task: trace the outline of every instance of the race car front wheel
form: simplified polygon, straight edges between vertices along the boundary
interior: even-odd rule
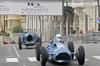
[[[40,60],[41,62],[41,66],[45,66],[47,61],[47,53],[45,48],[43,47],[41,47],[41,56]]]
[[[72,54],[71,53],[72,57],[73,60],[74,56],[74,46],[73,42],[69,41],[71,42],[68,42],[68,46],[67,44],[69,50],[70,50]]]
[[[40,61],[40,47],[38,43],[35,48],[35,52],[37,61]]]
[[[85,51],[83,46],[80,46],[77,51],[76,54],[76,59],[77,59],[79,64],[82,65],[84,64],[85,60]]]
[[[18,40],[19,49],[21,50],[22,48],[21,37],[19,37]]]

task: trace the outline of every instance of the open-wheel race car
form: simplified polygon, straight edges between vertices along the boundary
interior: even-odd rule
[[[77,51],[75,53],[74,51],[74,47],[73,42],[68,42],[67,47],[61,42],[56,42],[52,41],[54,42],[50,42],[48,46],[45,48],[46,47],[42,47],[40,48],[36,47],[36,57],[37,61],[40,61],[41,62],[41,66],[45,66],[47,61],[55,62],[58,63],[62,63],[66,64],[70,63],[71,60],[75,60],[74,57],[75,55],[77,62],[78,60],[79,65],[83,65],[85,61],[85,51],[83,46],[79,46]]]
[[[18,43],[20,51],[22,49],[22,45],[25,45],[27,48],[29,46],[33,46],[37,44],[40,46],[41,46],[42,42],[41,38],[36,34],[32,32],[23,32],[19,38],[18,39]]]

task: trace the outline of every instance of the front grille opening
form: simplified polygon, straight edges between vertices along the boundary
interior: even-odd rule
[[[27,37],[27,41],[31,42],[33,39],[32,35],[28,35]]]
[[[65,53],[60,53],[56,58],[56,60],[70,60],[71,58],[69,54]]]

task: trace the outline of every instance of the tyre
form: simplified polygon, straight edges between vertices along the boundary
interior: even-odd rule
[[[41,57],[40,62],[41,60],[41,66],[45,66],[47,61],[47,53],[45,48],[43,47],[41,47]]]
[[[37,42],[41,44],[42,46],[42,39],[39,37],[37,37]]]
[[[21,37],[19,37],[18,40],[19,49],[21,50],[22,48]]]
[[[40,61],[40,46],[37,44],[35,48],[35,52],[37,61]]]
[[[67,44],[69,50],[70,50],[72,54],[71,53],[72,56],[72,60],[74,57],[74,46],[73,42],[68,42],[68,46]]]
[[[78,49],[77,53],[76,54],[76,59],[77,59],[79,64],[82,65],[84,64],[85,60],[85,51],[83,46],[80,46]]]

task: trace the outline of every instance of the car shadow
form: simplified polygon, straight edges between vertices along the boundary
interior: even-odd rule
[[[79,65],[77,61],[72,61],[74,60],[71,61],[68,63],[63,64],[65,63],[57,63],[48,61],[46,65],[47,66],[82,66],[80,65]]]
[[[55,65],[59,66],[57,65],[62,66],[65,65],[63,66],[70,65],[70,61],[69,63],[59,63],[52,61],[50,61],[48,62],[54,65]]]

